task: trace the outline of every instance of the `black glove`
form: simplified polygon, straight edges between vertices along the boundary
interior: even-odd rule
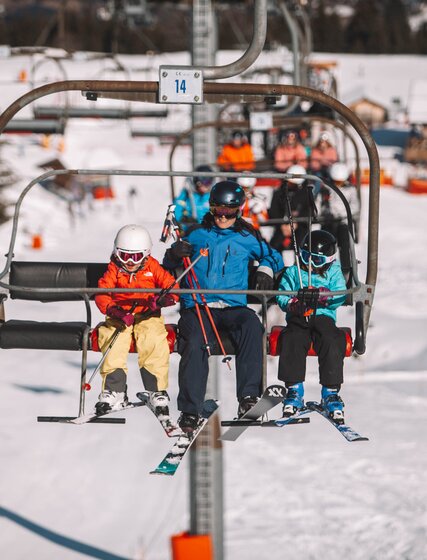
[[[319,289],[310,287],[308,288],[303,288],[298,291],[298,300],[303,303],[306,309],[315,309],[317,306],[319,298]]]
[[[255,289],[258,290],[273,290],[274,288],[274,279],[267,274],[261,271],[257,271],[255,277]]]
[[[188,241],[179,240],[172,244],[169,250],[169,254],[171,258],[175,261],[181,261],[182,258],[191,256],[193,251],[193,247]]]

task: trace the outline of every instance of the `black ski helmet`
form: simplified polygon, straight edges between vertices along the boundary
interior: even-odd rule
[[[242,207],[245,201],[245,193],[243,188],[237,182],[230,180],[217,182],[213,187],[210,193],[209,204],[212,206],[223,206],[239,208]]]
[[[197,190],[197,183],[200,182],[204,185],[210,187],[211,187],[214,182],[214,177],[209,177],[203,176],[202,172],[213,172],[214,170],[208,165],[200,165],[195,168],[195,172],[200,172],[200,176],[197,176],[193,177],[193,186],[194,190]]]
[[[327,231],[320,230],[316,230],[311,232],[311,253],[314,254],[326,256],[331,256],[335,254],[337,249],[335,244],[337,244],[336,239],[332,234]],[[307,233],[303,240],[300,248],[309,251],[309,233]]]

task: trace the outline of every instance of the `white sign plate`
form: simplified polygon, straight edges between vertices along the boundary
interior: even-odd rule
[[[273,128],[273,117],[271,112],[252,112],[250,115],[250,126],[251,130],[268,130]]]
[[[201,69],[184,67],[160,66],[159,73],[159,103],[178,103],[199,104],[203,103],[203,73]]]

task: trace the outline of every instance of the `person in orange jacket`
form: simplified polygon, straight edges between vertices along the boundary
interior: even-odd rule
[[[157,415],[169,416],[169,398],[166,390],[168,386],[169,352],[167,333],[160,309],[162,307],[173,305],[178,301],[178,296],[168,293],[161,297],[149,293],[116,292],[96,295],[95,302],[100,311],[106,315],[106,321],[99,329],[98,340],[100,349],[105,352],[114,333],[118,327],[121,331],[101,367],[102,389],[95,407],[97,413],[101,414],[122,408],[128,403],[127,394],[127,357],[133,336],[138,356],[138,363],[144,387],[150,394],[150,404]],[[178,288],[174,278],[151,256],[152,242],[148,231],[140,225],[126,225],[119,230],[114,241],[114,249],[107,269],[97,284],[101,288]]]
[[[222,171],[252,171],[255,167],[255,160],[252,148],[243,133],[239,131],[233,131],[230,142],[225,145],[217,159],[217,164]]]

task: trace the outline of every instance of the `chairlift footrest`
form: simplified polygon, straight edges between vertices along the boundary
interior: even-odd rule
[[[274,420],[263,421],[259,420],[250,421],[248,420],[226,420],[221,422],[221,426],[225,427],[234,426],[240,426],[251,427],[255,426],[268,427],[278,427],[276,421]],[[310,422],[310,418],[300,418],[290,419],[289,424],[302,424]]]
[[[54,422],[58,423],[67,422],[76,418],[75,416],[64,417],[58,416],[38,416],[37,419],[38,422]],[[124,418],[106,418],[101,417],[92,419],[89,423],[103,423],[120,424],[124,424],[127,420]]]

